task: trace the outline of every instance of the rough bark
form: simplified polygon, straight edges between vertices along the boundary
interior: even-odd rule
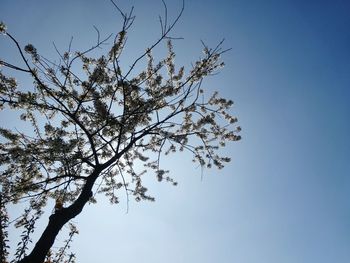
[[[31,253],[17,263],[43,263],[59,232],[66,223],[73,218],[80,214],[84,206],[88,202],[92,195],[92,188],[97,178],[101,171],[96,169],[87,179],[82,191],[77,199],[73,204],[66,208],[61,209],[50,216],[48,224],[45,229],[43,233],[36,244]]]

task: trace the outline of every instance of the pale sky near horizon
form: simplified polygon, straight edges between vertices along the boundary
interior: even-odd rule
[[[164,160],[164,164],[179,183],[176,187],[150,180],[148,189],[157,198],[154,203],[132,201],[127,214],[125,202],[112,206],[105,202],[87,206],[75,220],[80,231],[71,248],[77,256],[77,262],[92,263],[98,262],[189,263],[197,262],[206,263],[311,263],[348,263],[350,259],[350,56],[350,2],[343,0],[323,1],[303,0],[234,0],[228,1],[186,0],[184,13],[172,35],[185,38],[174,42],[178,65],[188,65],[201,55],[201,39],[212,47],[225,37],[224,47],[233,49],[224,55],[226,66],[221,73],[208,79],[204,84],[205,88],[218,91],[236,103],[231,112],[237,116],[242,130],[242,141],[229,144],[225,151],[233,160],[222,170],[205,170],[201,181],[201,171],[192,165],[190,155],[180,155]],[[76,0],[46,1],[2,0],[0,4],[0,21],[6,22],[9,31],[23,44],[32,43],[40,53],[55,57],[52,41],[64,51],[73,35],[73,49],[85,49],[95,42],[94,24],[105,35],[118,32],[121,20],[109,1]],[[158,15],[162,13],[161,0],[143,1],[134,0],[120,3],[121,7],[127,9],[134,5],[136,19],[128,41],[131,57],[137,57],[159,34]],[[14,49],[1,35],[0,42],[0,58],[15,59]],[[181,7],[181,1],[168,1],[169,17],[174,17]],[[1,116],[0,125],[15,124],[14,120]],[[61,235],[57,239],[64,240],[66,236]]]

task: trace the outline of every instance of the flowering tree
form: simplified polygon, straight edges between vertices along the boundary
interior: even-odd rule
[[[59,54],[61,62],[57,63],[43,57],[31,43],[22,47],[15,37],[7,30],[5,24],[1,23],[0,32],[14,44],[25,66],[21,67],[16,63],[0,60],[1,66],[30,76],[33,80],[33,86],[30,90],[19,87],[15,79],[0,71],[0,110],[15,110],[20,120],[27,123],[33,128],[31,132],[0,128],[0,155],[1,175],[0,216],[1,262],[6,262],[7,250],[7,226],[9,221],[5,206],[25,199],[29,206],[16,221],[16,227],[23,227],[24,233],[16,251],[14,262],[28,262],[35,263],[50,262],[54,256],[50,249],[63,226],[80,213],[88,202],[95,202],[95,193],[105,194],[112,203],[118,203],[118,190],[124,191],[128,197],[134,197],[136,201],[147,200],[153,201],[142,181],[145,173],[154,173],[157,180],[177,184],[161,166],[160,157],[179,151],[188,151],[200,166],[221,168],[231,159],[219,155],[218,151],[226,142],[239,140],[237,121],[228,111],[233,101],[219,97],[217,92],[206,97],[202,85],[203,80],[222,67],[221,56],[226,50],[222,50],[221,43],[214,48],[209,48],[203,42],[203,57],[194,63],[191,69],[185,71],[184,67],[176,68],[174,62],[175,55],[169,33],[182,15],[183,9],[172,23],[168,23],[166,5],[165,14],[160,20],[161,36],[125,70],[121,68],[120,60],[126,41],[127,33],[134,21],[133,10],[125,14],[112,2],[123,19],[121,30],[116,34],[101,40],[99,30],[96,44],[88,50],[73,52],[70,46],[67,52]],[[28,253],[27,246],[36,221],[42,214],[50,199],[55,200],[55,208],[49,217],[47,226],[32,250]],[[66,254],[65,250],[77,230],[73,225],[66,245],[55,254],[55,262],[72,262],[74,256]],[[165,58],[156,62],[151,52],[162,43],[166,41],[168,52]],[[109,42],[110,46],[105,54],[99,57],[93,56],[94,50]],[[137,67],[143,61],[147,62],[143,71],[137,72]],[[136,169],[135,163],[143,163],[142,170]]]

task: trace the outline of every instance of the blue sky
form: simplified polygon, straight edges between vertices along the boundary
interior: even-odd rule
[[[227,67],[203,84],[207,90],[217,90],[226,97],[235,100],[233,111],[242,127],[242,142],[230,144],[225,150],[233,160],[223,171],[206,170],[202,181],[200,170],[192,166],[189,156],[178,156],[164,161],[180,184],[176,187],[149,181],[149,188],[156,198],[156,203],[131,203],[128,215],[123,202],[115,207],[103,202],[88,206],[76,220],[80,231],[73,245],[79,262],[142,262],[261,263],[330,262],[345,263],[350,261],[350,126],[349,122],[350,108],[350,3],[344,0],[322,1],[289,1],[285,0],[255,1],[225,1],[187,0],[184,14],[173,35],[185,38],[174,43],[178,64],[188,65],[200,55],[201,49],[200,39],[213,46],[225,37],[225,46],[233,49],[224,56]],[[119,30],[119,17],[108,1],[47,1],[1,0],[0,19],[7,23],[8,29],[22,44],[31,43],[49,57],[55,56],[52,44],[53,40],[63,50],[74,35],[73,47],[77,49],[88,47],[95,42],[93,24],[106,34]],[[134,5],[137,17],[129,39],[129,60],[141,53],[159,33],[158,16],[162,11],[161,0],[121,2],[122,8]],[[1,38],[0,57],[15,59],[14,50]],[[168,1],[170,16],[174,17],[182,1]],[[1,122],[10,121],[2,116]]]

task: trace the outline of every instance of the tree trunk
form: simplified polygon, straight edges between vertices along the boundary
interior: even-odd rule
[[[61,209],[54,214],[50,216],[48,224],[43,233],[30,254],[26,256],[21,260],[17,263],[43,263],[47,254],[54,243],[55,239],[59,232],[66,223],[70,220],[76,216],[81,213],[82,209],[89,200],[92,195],[92,188],[99,174],[100,174],[100,170],[95,170],[87,179],[82,191],[77,199],[73,204],[66,208]]]

